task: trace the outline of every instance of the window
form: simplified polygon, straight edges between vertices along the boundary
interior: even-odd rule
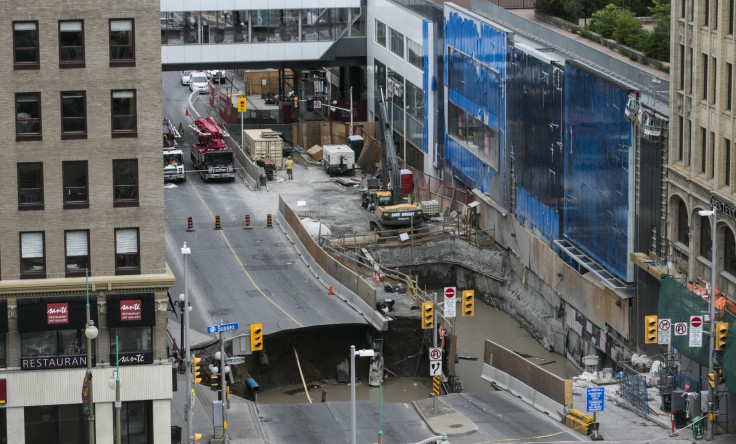
[[[688,75],[688,85],[687,92],[688,94],[692,93],[693,87],[693,73],[696,68],[695,68],[693,48],[689,48],[689,57],[688,59],[690,67]]]
[[[682,90],[684,90],[685,66],[685,46],[683,45],[679,45],[680,70],[679,87]]]
[[[61,134],[62,140],[71,139],[83,139],[87,138],[86,116],[86,93],[83,91],[70,91],[66,92],[61,92]]]
[[[733,35],[734,31],[734,12],[735,8],[734,6],[735,0],[731,0],[729,1],[728,20],[728,33],[729,35]]]
[[[688,118],[688,123],[686,136],[686,140],[688,141],[687,145],[687,149],[685,153],[685,158],[684,160],[686,168],[690,166],[692,154],[691,146],[692,128],[692,121]]]
[[[717,59],[712,57],[712,68],[711,72],[713,73],[714,78],[712,83],[713,87],[713,91],[708,92],[710,99],[711,104],[716,104],[716,87],[718,84],[718,78],[717,73],[718,75]]]
[[[13,42],[14,64],[14,69],[40,69],[38,23],[36,20],[31,22],[13,22]]]
[[[727,94],[725,106],[725,110],[732,110],[733,90],[733,64],[727,63]]]
[[[723,269],[727,272],[736,277],[736,240],[733,233],[729,227],[724,230],[724,262]]]
[[[26,232],[20,234],[20,255],[21,259],[20,263],[21,279],[30,278],[45,278],[46,274],[45,269],[45,259],[44,236],[44,232]]]
[[[112,137],[137,137],[137,132],[136,99],[136,95],[135,91],[129,90],[113,90],[111,94]]]
[[[138,228],[115,229],[115,249],[116,255],[115,259],[116,275],[136,274],[140,274],[139,233]]]
[[[62,161],[63,199],[63,205],[65,209],[78,208],[89,208],[88,187],[88,170],[87,161]]]
[[[710,9],[709,0],[704,0],[705,6],[704,4],[703,17],[703,25],[705,26],[709,26],[710,20]],[[693,0],[694,3],[695,0]]]
[[[689,236],[688,215],[687,208],[684,202],[680,200],[677,209],[677,241],[685,245],[685,246],[689,246]]]
[[[719,14],[718,15],[719,9],[719,4],[718,0],[714,0],[713,17],[713,30],[717,30],[718,28]]]
[[[681,6],[680,11],[680,16],[681,18],[685,18],[686,16],[686,3],[688,3],[684,0],[681,0],[680,5]]]
[[[378,44],[386,48],[386,25],[380,21],[376,20],[375,39]]]
[[[44,210],[43,168],[42,162],[34,162],[32,163],[17,163],[18,203],[18,210]]]
[[[152,406],[151,401],[132,401],[122,403],[120,415],[121,419],[121,444],[148,444],[153,443],[152,430],[153,432],[152,421]],[[116,436],[116,426],[114,423],[114,435]]]
[[[87,341],[83,329],[67,329],[65,330],[53,330],[26,332],[21,332],[21,356],[24,358],[45,357],[49,356],[82,355],[86,354],[86,347]],[[83,367],[87,363],[81,363]]]
[[[413,65],[423,71],[424,69],[424,59],[423,54],[424,50],[422,45],[410,39],[407,39],[408,61]]]
[[[63,405],[48,405],[28,407],[24,407],[25,444],[55,444],[84,443],[88,442],[89,421],[82,411],[82,403]]]
[[[59,21],[59,68],[80,68],[85,67],[84,34],[83,21],[76,20],[74,21]]]
[[[390,50],[397,55],[403,59],[404,57],[404,35],[395,30],[390,28]]]
[[[66,277],[77,277],[86,276],[86,270],[90,269],[89,252],[89,230],[76,230],[74,231],[65,231],[65,258]]]
[[[134,26],[133,19],[127,19],[121,20],[115,19],[110,21],[110,31],[109,35],[110,39],[109,43],[110,49],[110,66],[135,66]]]
[[[111,329],[110,336],[110,345],[111,355],[115,355],[115,340],[117,334],[118,340],[119,354],[144,353],[153,353],[152,342],[152,328],[149,326],[142,327],[131,327]],[[112,362],[115,362],[113,357]]]
[[[677,154],[677,161],[683,161],[683,148],[684,134],[683,117],[678,115],[679,131],[678,137]]]
[[[707,100],[708,96],[708,54],[702,54],[702,64],[703,62],[702,71],[702,79],[703,85],[702,83],[701,99]]]
[[[707,158],[707,133],[705,128],[701,127],[701,147],[700,172],[704,174],[706,172]]]
[[[725,166],[724,175],[724,185],[730,186],[731,164],[731,141],[728,139],[724,139],[724,162]]]
[[[716,148],[715,143],[715,134],[714,132],[710,132],[710,151],[711,157],[709,165],[709,178],[714,178],[715,156],[715,152]]]
[[[15,93],[16,123],[16,141],[27,140],[41,140],[41,116],[40,93]]]
[[[701,256],[711,262],[712,256],[712,250],[711,227],[711,223],[708,216],[700,216],[700,256]]]
[[[114,194],[113,199],[114,206],[118,207],[127,206],[138,206],[138,180],[137,159],[123,159],[121,160],[113,160],[113,190]]]

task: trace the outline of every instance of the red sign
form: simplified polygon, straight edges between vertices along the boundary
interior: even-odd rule
[[[141,300],[140,299],[136,300],[120,300],[120,321],[141,321]]]
[[[0,379],[0,404],[6,404],[7,400],[6,395],[6,380],[4,379]]]
[[[694,328],[699,328],[702,324],[702,318],[697,316],[693,316],[692,318],[691,316],[691,327]]]
[[[47,325],[60,324],[69,324],[69,318],[68,303],[48,303],[47,306]]]
[[[456,290],[455,287],[445,287],[444,292],[445,298],[454,298],[456,294]]]

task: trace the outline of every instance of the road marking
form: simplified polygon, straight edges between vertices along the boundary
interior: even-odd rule
[[[256,283],[243,264],[231,245],[224,232],[221,229],[219,232],[223,238],[229,249],[246,276],[258,292],[274,306],[284,314],[297,325],[303,328],[304,326],[293,317],[284,309],[281,306],[268,296],[265,293]],[[216,219],[198,191],[196,187],[188,176],[187,180],[194,190],[197,196],[200,200],[210,216],[212,220]]]

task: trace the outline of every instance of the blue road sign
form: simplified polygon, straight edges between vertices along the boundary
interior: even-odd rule
[[[229,324],[224,324],[212,326],[208,326],[207,329],[207,333],[214,333],[232,331],[238,330],[238,323],[233,323]]]
[[[605,398],[604,387],[588,387],[586,391],[587,392],[586,407],[586,412],[600,412],[604,411],[604,402]]]

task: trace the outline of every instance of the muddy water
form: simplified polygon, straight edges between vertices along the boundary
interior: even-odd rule
[[[523,329],[520,324],[502,311],[482,303],[476,303],[475,317],[460,317],[456,319],[455,330],[458,336],[458,355],[461,357],[456,365],[456,373],[460,378],[465,392],[475,392],[489,390],[491,385],[481,378],[483,354],[483,345],[486,338],[518,353],[549,371],[563,378],[570,378],[581,373],[564,356],[546,351],[539,342]],[[394,377],[389,375],[383,385],[383,399],[387,402],[398,403],[427,398],[431,390],[431,382],[429,378]],[[324,394],[326,401],[350,401],[350,390],[348,384],[338,384],[332,381],[307,384],[312,402],[320,403]],[[309,402],[301,385],[274,388],[260,392],[258,396],[258,402],[277,404]],[[359,374],[356,386],[356,399],[361,400],[379,400],[379,388],[368,387],[366,376]],[[463,358],[478,358],[476,360]]]

